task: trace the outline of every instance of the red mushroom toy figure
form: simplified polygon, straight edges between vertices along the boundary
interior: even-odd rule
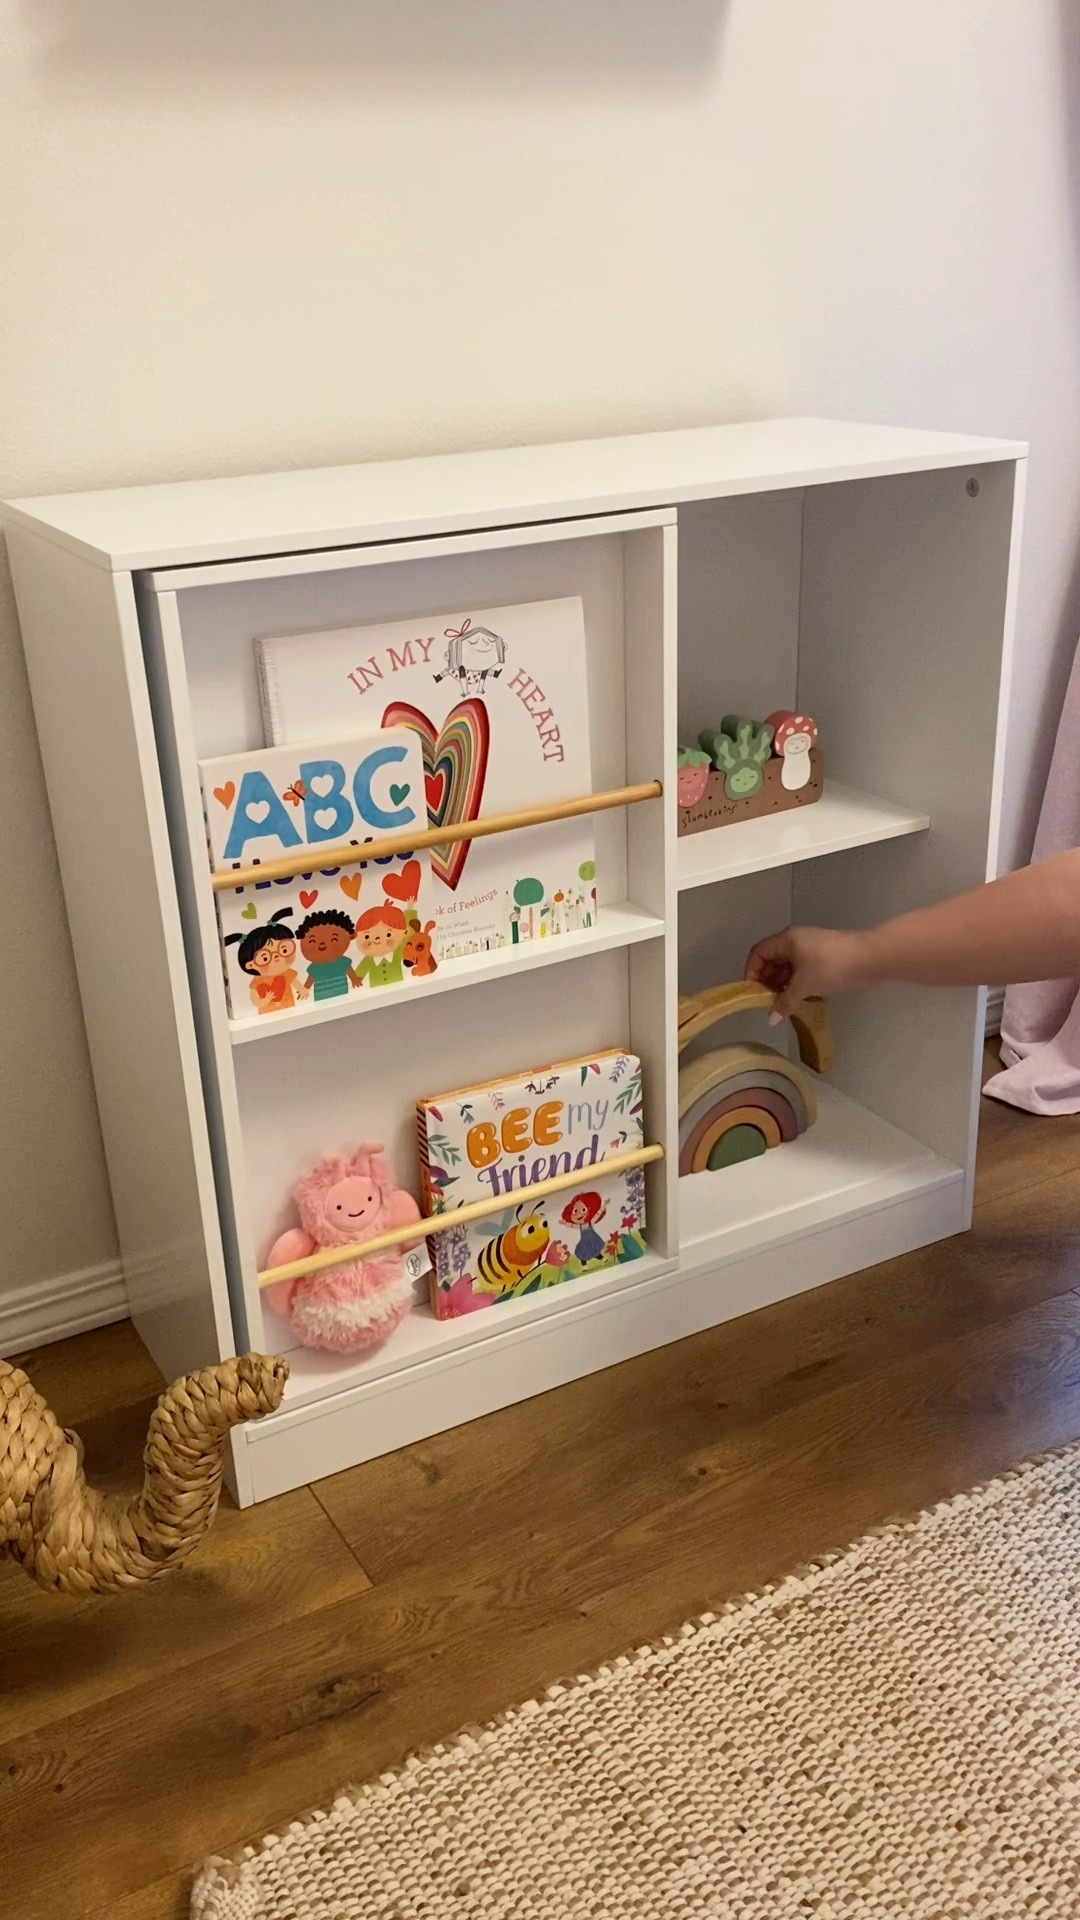
[[[774,728],[773,752],[782,759],[781,778],[782,787],[790,791],[801,789],[809,783],[811,775],[811,749],[818,740],[818,728],[814,720],[808,716],[779,711],[770,715],[766,723]]]

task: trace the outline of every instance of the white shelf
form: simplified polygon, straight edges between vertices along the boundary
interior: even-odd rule
[[[412,1310],[383,1347],[370,1354],[348,1359],[303,1347],[288,1351],[290,1371],[282,1413],[375,1382],[502,1336],[528,1337],[530,1329],[557,1314],[596,1303],[597,1299],[638,1287],[673,1271],[677,1262],[648,1252],[639,1259],[547,1290],[543,1293],[481,1309],[455,1318],[440,1321],[426,1305]]]
[[[856,1102],[825,1085],[818,1085],[819,1118],[815,1126],[796,1140],[731,1169],[683,1176],[679,1183],[681,1258],[683,1266],[712,1265],[785,1243],[962,1179],[962,1170]]]
[[[432,977],[374,990],[358,992],[320,1006],[304,1006],[273,1017],[256,1016],[228,1022],[234,1046],[366,1013],[401,1002],[414,1002],[457,987],[474,985],[593,954],[599,954],[663,936],[664,921],[626,901],[614,904],[601,903],[598,926],[446,961]]]
[[[516,1301],[440,1322],[425,1305],[409,1314],[382,1349],[349,1360],[302,1347],[289,1352],[291,1370],[283,1413],[447,1359],[455,1364],[465,1351],[496,1338],[528,1338],[530,1327],[577,1309],[590,1312],[607,1298],[661,1282],[674,1272],[714,1266],[779,1247],[802,1236],[963,1181],[961,1170],[845,1096],[820,1086],[817,1125],[798,1140],[735,1168],[680,1180],[681,1250],[679,1262],[649,1252],[641,1260]]]
[[[627,510],[902,473],[1016,460],[1028,451],[1023,442],[813,418],[795,418],[656,432],[597,440],[439,455],[407,460],[66,494],[6,502],[7,518],[107,569],[122,571],[300,551]]]
[[[828,783],[820,800],[808,806],[679,838],[677,860],[679,890],[689,889],[929,829],[930,817],[834,782]]]

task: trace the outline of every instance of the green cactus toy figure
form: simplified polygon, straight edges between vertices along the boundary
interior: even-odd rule
[[[699,736],[701,747],[709,754],[715,767],[725,773],[725,793],[730,800],[744,800],[752,797],[760,790],[763,780],[763,767],[772,754],[773,728],[736,715],[726,715],[722,720],[720,729],[706,729]]]

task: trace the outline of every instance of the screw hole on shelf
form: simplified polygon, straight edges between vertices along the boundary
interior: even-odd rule
[[[977,477],[973,476],[968,479],[966,486],[966,491],[969,497],[974,499],[979,495],[981,488],[980,482]]]

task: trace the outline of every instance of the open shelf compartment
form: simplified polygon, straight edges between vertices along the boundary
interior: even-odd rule
[[[597,926],[443,963],[436,975],[269,1018],[227,1018],[196,771],[198,759],[259,744],[262,732],[251,638],[270,632],[360,625],[418,608],[467,606],[580,594],[584,603],[594,791],[661,779],[673,746],[675,535],[672,514],[664,513],[345,554],[319,571],[297,573],[294,562],[217,570],[212,582],[188,585],[183,574],[157,578],[148,602],[149,656],[165,763],[177,866],[201,939],[203,967],[198,982],[206,1054],[214,1058],[211,1093],[219,1108],[216,1151],[221,1191],[230,1197],[226,1254],[233,1311],[247,1345],[295,1354],[309,1397],[342,1392],[352,1380],[399,1370],[426,1315],[419,1310],[372,1361],[320,1356],[313,1372],[291,1329],[267,1307],[255,1278],[272,1242],[292,1218],[290,1193],[299,1175],[321,1157],[366,1137],[385,1142],[401,1183],[417,1191],[416,1099],[610,1046],[628,1047],[643,1059],[647,1139],[667,1139],[673,1106],[674,937],[673,807],[670,795],[593,815],[599,910]],[[677,1255],[674,1169],[663,1162],[646,1170],[649,1261],[664,1263]],[[463,1336],[432,1321],[439,1351],[449,1352]]]
[[[666,943],[655,940],[623,951],[615,950],[484,986],[462,989],[458,996],[387,1007],[380,1017],[291,1033],[275,1047],[247,1046],[234,1055],[237,1112],[234,1178],[247,1203],[239,1252],[245,1272],[254,1270],[291,1217],[289,1195],[299,1167],[362,1136],[382,1140],[410,1186],[416,1167],[415,1099],[518,1071],[527,1066],[625,1045],[642,1058],[646,1142],[666,1138],[666,1105],[673,1091],[666,1068],[670,1045],[663,982]],[[291,1330],[259,1297],[253,1285],[249,1307],[263,1346],[294,1355],[303,1377],[315,1377],[324,1393],[338,1391],[344,1382],[397,1370],[400,1354],[411,1351],[414,1316],[408,1318],[379,1353],[359,1360],[322,1355],[314,1375]],[[677,1255],[673,1164],[667,1159],[645,1169],[648,1256],[666,1261]],[[462,1326],[460,1334],[437,1336],[436,1350],[447,1351],[462,1339],[475,1339],[480,1322],[494,1327],[519,1309],[506,1302],[440,1325]],[[548,1290],[539,1304],[553,1311],[577,1292],[578,1281]]]
[[[415,1308],[387,1346],[344,1363],[334,1356],[302,1348],[291,1353],[292,1375],[286,1391],[285,1410],[377,1381],[492,1339],[521,1334],[541,1318],[601,1303],[627,1290],[654,1286],[680,1265],[685,1272],[704,1266],[717,1269],[717,1289],[723,1294],[723,1266],[748,1253],[780,1252],[809,1235],[896,1203],[963,1186],[963,1171],[848,1098],[824,1086],[817,1125],[782,1154],[769,1153],[744,1166],[735,1180],[726,1172],[684,1177],[679,1184],[680,1232],[679,1259],[649,1253],[641,1260],[542,1294],[453,1320],[439,1322],[424,1303]]]
[[[683,1176],[680,1182],[681,1255],[692,1265],[719,1265],[744,1253],[783,1249],[805,1235],[941,1187],[963,1185],[963,1170],[864,1107],[825,1085],[818,1089],[819,1113],[815,1126],[790,1144],[732,1169]]]

